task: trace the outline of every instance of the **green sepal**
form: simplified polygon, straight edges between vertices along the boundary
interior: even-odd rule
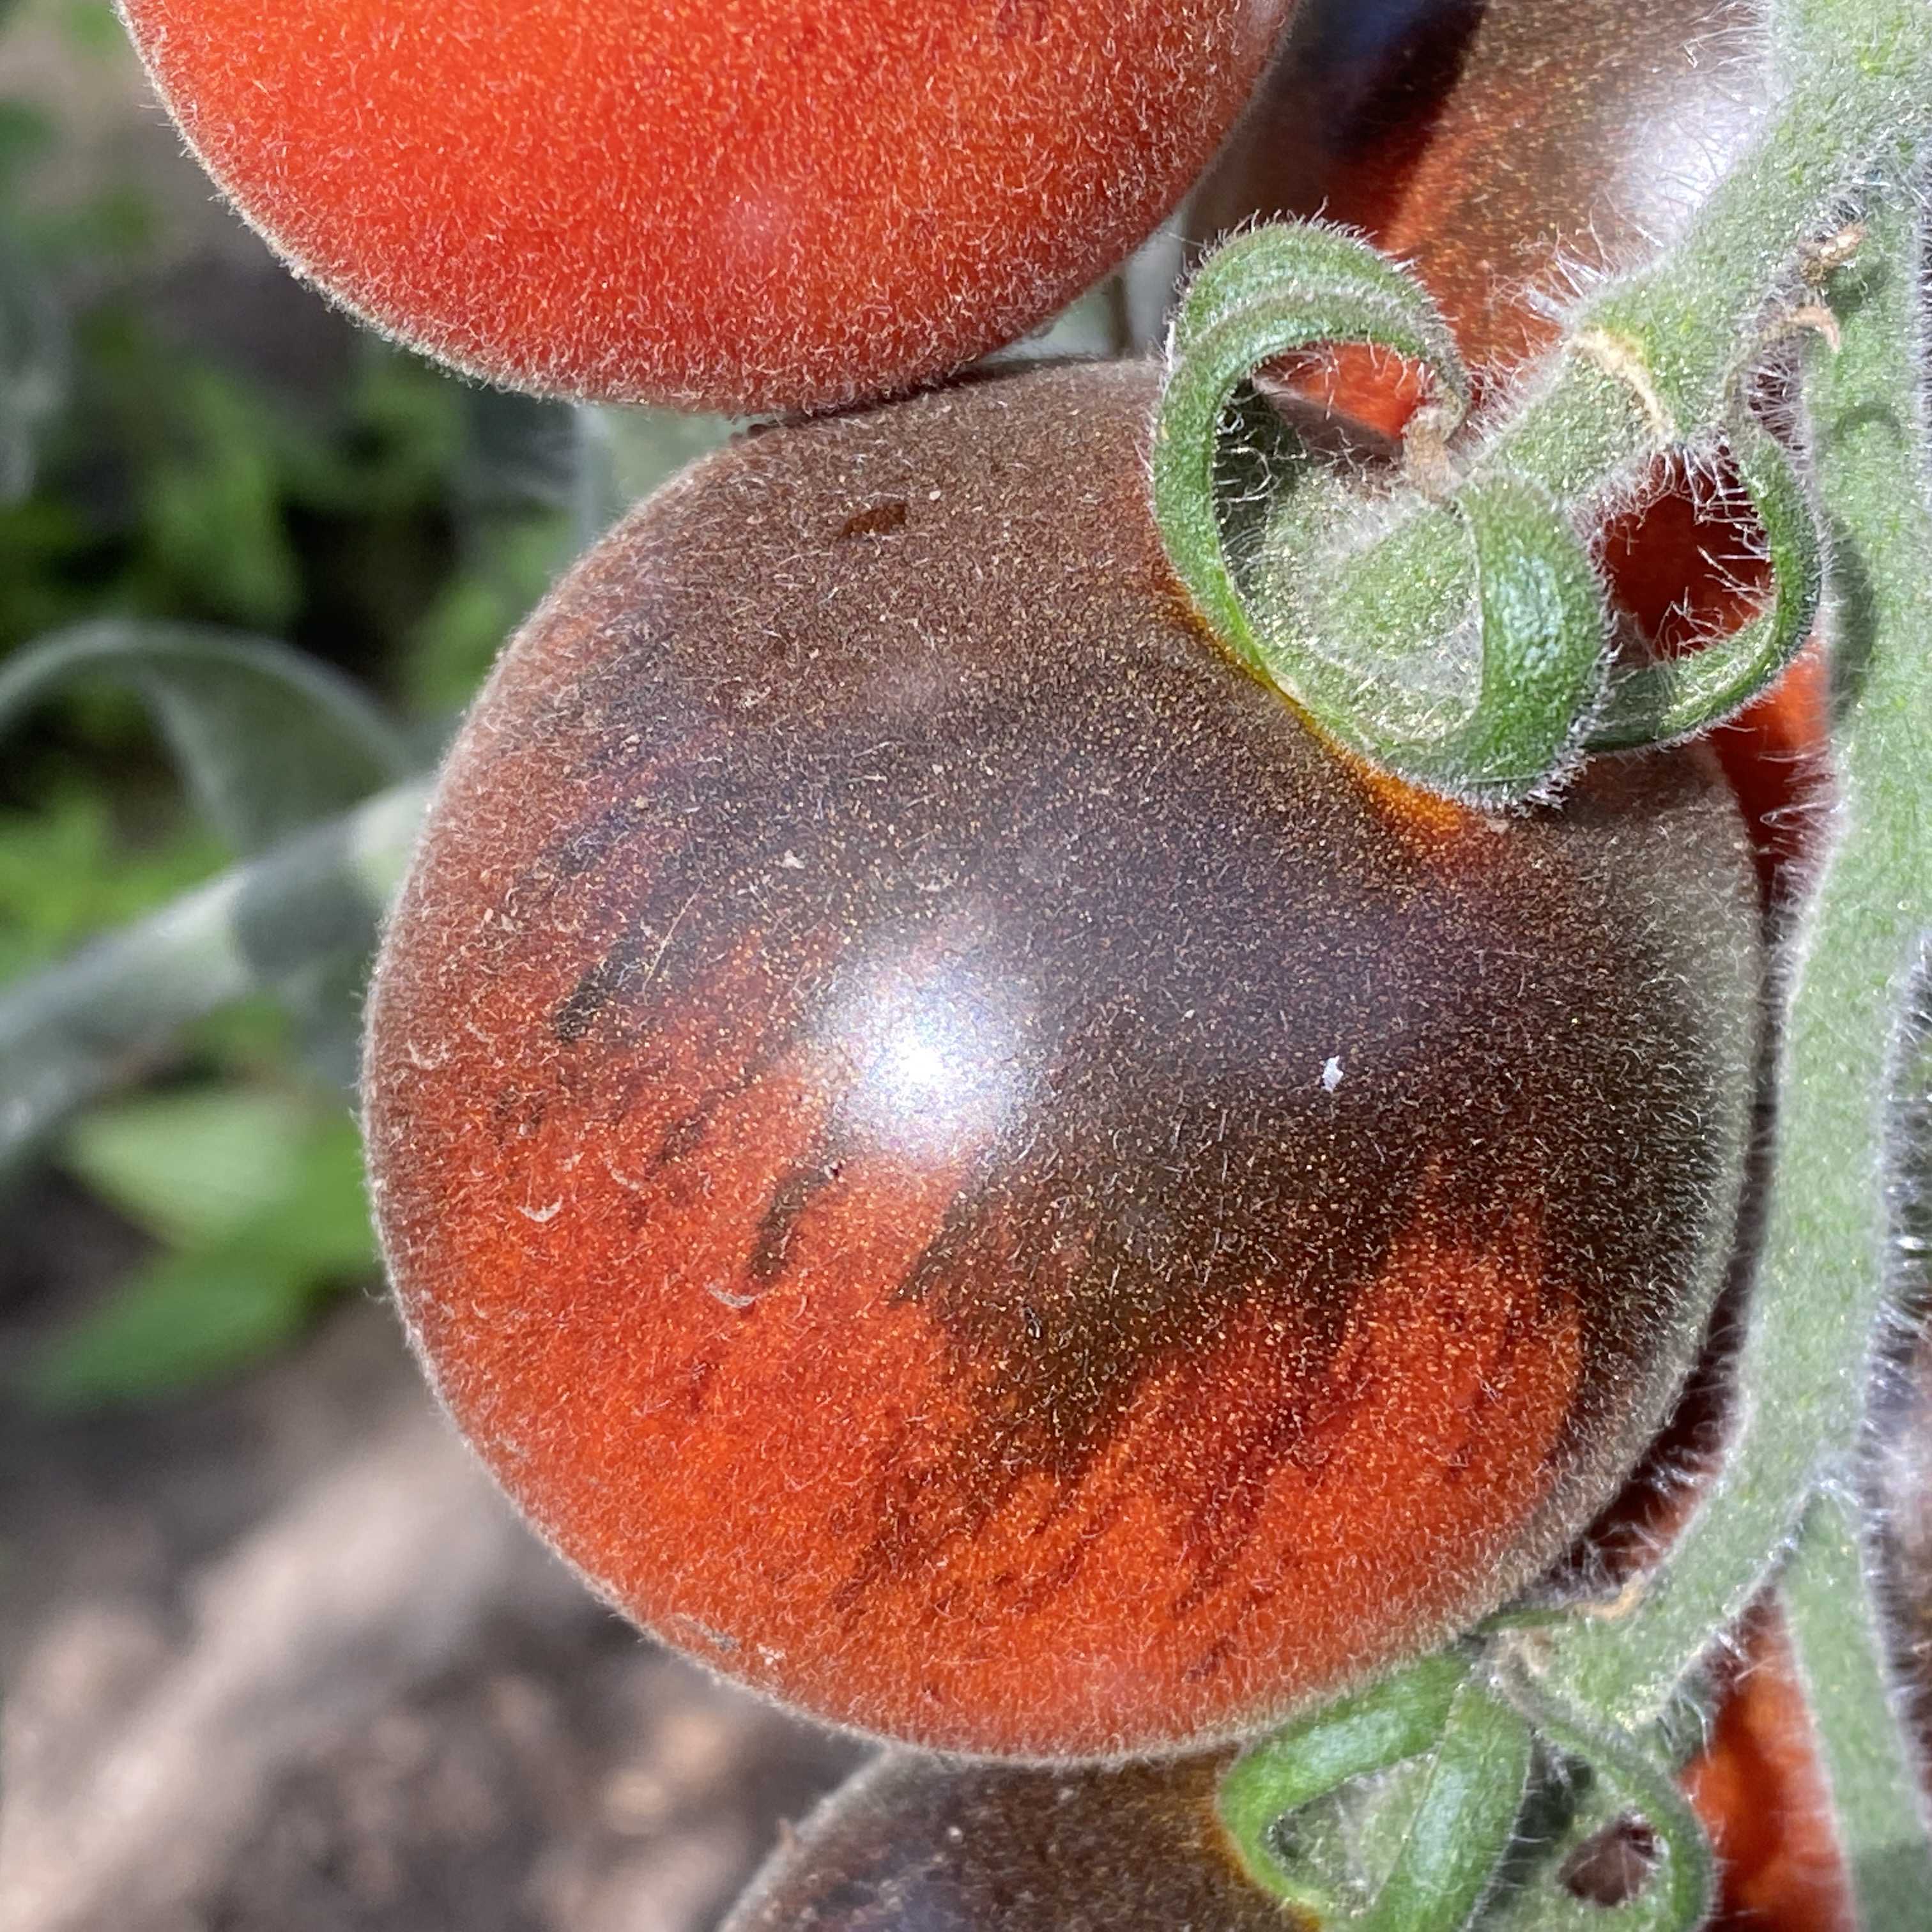
[[[1216,465],[1223,426],[1238,389],[1263,363],[1290,350],[1324,342],[1358,342],[1387,348],[1429,366],[1442,397],[1432,429],[1446,436],[1468,406],[1468,381],[1440,316],[1420,287],[1365,244],[1333,229],[1304,226],[1258,229],[1233,241],[1206,262],[1184,300],[1172,334],[1172,368],[1156,420],[1152,462],[1153,509],[1172,562],[1209,627],[1233,654],[1290,698],[1328,734],[1378,766],[1414,784],[1487,808],[1509,806],[1538,794],[1575,758],[1600,696],[1606,627],[1602,595],[1585,544],[1547,494],[1524,481],[1501,476],[1466,486],[1454,500],[1472,547],[1481,631],[1481,674],[1477,701],[1460,718],[1420,729],[1396,723],[1376,702],[1369,643],[1351,650],[1345,662],[1310,648],[1293,620],[1238,579],[1216,488]],[[1361,612],[1344,629],[1369,640],[1382,634],[1376,618]]]
[[[1729,635],[1690,654],[1644,666],[1615,680],[1606,709],[1589,736],[1590,750],[1613,751],[1675,742],[1714,727],[1745,706],[1777,680],[1803,646],[1815,622],[1823,580],[1822,548],[1811,505],[1796,466],[1782,445],[1741,407],[1730,426],[1730,446],[1748,496],[1766,531],[1774,584],[1771,607]]]
[[[1270,359],[1320,344],[1346,342],[1378,346],[1428,365],[1450,412],[1444,434],[1468,406],[1469,383],[1444,322],[1424,290],[1365,243],[1334,229],[1298,224],[1260,227],[1237,238],[1208,258],[1190,286],[1170,334],[1170,370],[1156,417],[1152,455],[1153,512],[1174,568],[1214,633],[1244,663],[1272,678],[1277,652],[1263,650],[1228,555],[1215,490],[1215,464],[1223,420],[1238,388]]]
[[[1357,1778],[1366,1778],[1430,1752],[1442,1738],[1471,1664],[1466,1654],[1437,1654],[1283,1728],[1252,1748],[1230,1767],[1220,1784],[1216,1808],[1244,1870],[1255,1884],[1324,1922],[1340,1919],[1345,1910],[1334,1898],[1288,1869],[1277,1853],[1276,1835],[1280,1821]]]
[[[1532,1755],[1532,1734],[1520,1713],[1499,1699],[1484,1678],[1472,1676],[1459,1688],[1433,1757],[1426,1788],[1402,1841],[1396,1864],[1368,1912],[1358,1920],[1361,1932],[1464,1932],[1488,1893],[1511,1846],[1529,1777]]]
[[[1716,1897],[1715,1864],[1704,1828],[1660,1750],[1652,1750],[1600,1718],[1587,1718],[1546,1694],[1523,1672],[1505,1679],[1504,1690],[1541,1739],[1588,1769],[1606,1817],[1634,1816],[1648,1828],[1655,1849],[1648,1880],[1628,1901],[1609,1906],[1580,1898],[1556,1883],[1556,1870],[1546,1862],[1540,1882],[1513,1899],[1509,1924],[1533,1924],[1538,1932],[1694,1932],[1706,1924]]]
[[[1546,792],[1582,755],[1606,674],[1606,602],[1586,547],[1567,517],[1541,489],[1522,478],[1499,476],[1472,480],[1451,500],[1471,546],[1481,661],[1478,696],[1459,717],[1418,725],[1377,710],[1376,687],[1356,669],[1314,657],[1275,674],[1323,730],[1364,758],[1412,784],[1486,809],[1504,808]],[[1375,634],[1384,599],[1379,592],[1374,607],[1332,603],[1324,614],[1357,634]]]

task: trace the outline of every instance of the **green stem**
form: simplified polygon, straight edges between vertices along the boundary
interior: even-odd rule
[[[1873,207],[1868,247],[1833,290],[1845,340],[1812,385],[1817,482],[1834,542],[1831,576],[1840,720],[1841,803],[1790,969],[1767,1229],[1750,1315],[1737,1361],[1738,1418],[1724,1469],[1634,1612],[1622,1620],[1578,1618],[1548,1636],[1540,1675],[1558,1698],[1636,1732],[1658,1720],[1716,1634],[1736,1624],[1793,1532],[1813,1490],[1832,1466],[1846,1466],[1857,1446],[1886,1288],[1885,1176],[1892,1092],[1918,950],[1932,922],[1932,885],[1924,860],[1932,831],[1932,512],[1928,504],[1917,224],[1904,198]]]
[[[1835,1490],[1818,1496],[1808,1514],[1798,1547],[1780,1578],[1780,1594],[1816,1733],[1862,1932],[1915,1932],[1932,1914],[1932,1845],[1928,1843],[1916,1763],[1891,1688],[1882,1629],[1875,1611],[1871,1569],[1856,1510]]]

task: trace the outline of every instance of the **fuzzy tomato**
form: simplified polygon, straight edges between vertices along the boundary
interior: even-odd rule
[[[1491,820],[1346,764],[1200,630],[1167,566],[1145,500],[1153,367],[1048,368],[746,440],[665,488],[595,550],[511,647],[456,747],[378,966],[368,1060],[368,1127],[377,1214],[405,1317],[453,1414],[535,1522],[619,1605],[709,1664],[836,1722],[959,1750],[1039,1756],[1157,1751],[1248,1729],[1462,1627],[1544,1568],[1617,1484],[1677,1390],[1732,1239],[1760,994],[1757,919],[1736,807],[1700,754],[1606,761],[1556,811]]]
[[[1238,112],[1292,0],[124,0],[134,36],[194,150],[241,209],[298,271],[404,340],[488,378],[540,391],[742,412],[823,408],[917,384],[1026,331],[1126,255],[1180,196]]]
[[[727,1922],[725,1932],[1319,1932],[1246,1877],[1214,1812],[1215,1789],[1225,1761],[1211,1757],[1111,1771],[1040,1772],[988,1766],[959,1767],[920,1755],[885,1756],[842,1786],[767,1864]]]

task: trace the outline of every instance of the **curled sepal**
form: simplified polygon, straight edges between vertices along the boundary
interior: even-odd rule
[[[1541,488],[1523,479],[1498,475],[1468,482],[1452,498],[1472,545],[1480,658],[1476,699],[1457,711],[1398,715],[1389,698],[1404,695],[1400,683],[1384,691],[1371,663],[1358,668],[1311,654],[1285,662],[1270,654],[1270,674],[1328,734],[1372,763],[1414,784],[1486,808],[1509,807],[1545,790],[1578,759],[1602,696],[1608,628],[1604,598],[1587,549],[1568,518]],[[1388,593],[1377,586],[1374,602],[1330,602],[1322,615],[1348,634],[1376,635]]]
[[[1283,1822],[1355,1780],[1381,1773],[1432,1750],[1442,1738],[1460,1690],[1469,1674],[1469,1659],[1463,1654],[1432,1655],[1359,1693],[1335,1701],[1259,1742],[1230,1766],[1219,1788],[1217,1808],[1243,1867],[1253,1882],[1327,1924],[1340,1921],[1346,1910],[1333,1891],[1284,1856]]]
[[[1216,454],[1237,390],[1265,362],[1316,343],[1364,343],[1390,349],[1429,368],[1439,395],[1426,420],[1438,448],[1468,406],[1468,380],[1442,319],[1420,287],[1365,244],[1336,230],[1306,226],[1264,227],[1236,238],[1208,260],[1191,286],[1172,332],[1170,370],[1156,422],[1152,461],[1153,509],[1171,561],[1208,625],[1234,654],[1291,698],[1329,735],[1378,766],[1418,785],[1486,807],[1508,806],[1538,793],[1575,758],[1600,696],[1605,640],[1603,599],[1586,548],[1555,502],[1532,483],[1504,476],[1468,484],[1453,500],[1471,536],[1476,564],[1481,664],[1477,700],[1456,715],[1417,721],[1402,688],[1402,667],[1377,653],[1383,613],[1330,610],[1348,636],[1340,650],[1317,651],[1286,604],[1245,586],[1230,552],[1216,486]]]
[[[1531,1767],[1532,1734],[1520,1714],[1469,1670],[1467,1656],[1436,1655],[1361,1693],[1340,1700],[1256,1747],[1230,1768],[1220,1790],[1220,1811],[1249,1876],[1321,1928],[1363,1932],[1459,1932],[1470,1920],[1510,1850]],[[1401,1787],[1383,1784],[1384,1816],[1372,1826],[1358,1818],[1342,1836],[1356,1854],[1352,1870],[1325,1872],[1310,1849],[1321,1836],[1322,1801],[1338,1799],[1347,1786],[1406,1768],[1417,1774]],[[1381,1837],[1386,1856],[1364,1861],[1358,1856]],[[1358,1868],[1362,1862],[1379,1864],[1378,1883]]]
[[[1744,489],[1765,531],[1774,586],[1770,607],[1733,633],[1688,655],[1648,664],[1618,679],[1588,740],[1593,752],[1629,749],[1676,742],[1722,722],[1766,690],[1783,673],[1808,638],[1816,617],[1822,580],[1822,548],[1812,507],[1796,466],[1784,446],[1741,406],[1734,413],[1729,434],[1730,449]]]
[[[1152,457],[1152,501],[1156,522],[1174,569],[1213,631],[1250,668],[1273,676],[1234,575],[1216,500],[1216,459],[1223,423],[1236,389],[1270,359],[1322,344],[1358,344],[1382,348],[1427,366],[1443,404],[1432,418],[1437,435],[1448,435],[1468,406],[1469,381],[1441,316],[1422,286],[1364,242],[1334,228],[1302,224],[1265,225],[1234,238],[1207,259],[1191,282],[1170,333],[1168,374],[1156,419]]]
[[[1390,1871],[1369,1910],[1358,1921],[1361,1932],[1462,1932],[1490,1888],[1513,1843],[1532,1766],[1532,1735],[1523,1718],[1479,1677],[1471,1677],[1459,1688],[1429,1769],[1427,1783]]]
[[[1559,1884],[1547,1865],[1543,1881],[1530,1884],[1515,1900],[1508,1923],[1541,1932],[1692,1932],[1706,1924],[1715,1896],[1715,1867],[1704,1828],[1661,1756],[1647,1750],[1630,1736],[1598,1720],[1586,1720],[1543,1693],[1519,1672],[1508,1681],[1507,1694],[1538,1736],[1564,1756],[1585,1767],[1599,1792],[1598,1809],[1642,1825],[1652,1847],[1649,1870],[1640,1887],[1621,1904],[1606,1904],[1577,1897]]]

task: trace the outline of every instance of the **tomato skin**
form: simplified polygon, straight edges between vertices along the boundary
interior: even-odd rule
[[[916,385],[1026,331],[1128,254],[1184,190],[1237,116],[1292,0],[126,0],[125,16],[162,93],[208,171],[292,265],[361,314],[416,346],[488,379],[542,392],[746,412],[824,408]]]
[[[925,1757],[894,1754],[879,1760],[836,1791],[765,1868],[725,1924],[728,1932],[902,1932],[944,1927],[947,1932],[1172,1932],[1184,1927],[1225,1932],[1319,1932],[1245,1876],[1214,1814],[1214,1790],[1226,1760],[1215,1757],[1111,1771],[1031,1772],[990,1766],[961,1767]]]
[[[1046,369],[748,440],[670,486],[595,550],[511,649],[456,747],[372,996],[368,1124],[377,1210],[404,1315],[454,1416],[537,1524],[620,1606],[706,1662],[836,1722],[949,1749],[1041,1758],[1165,1750],[1248,1729],[1462,1626],[1542,1568],[1618,1483],[1677,1388],[1732,1235],[1757,1024],[1757,924],[1736,808],[1700,755],[1621,761],[1592,772],[1563,811],[1491,821],[1346,766],[1196,628],[1151,527],[1143,481],[1157,370],[1142,364]]]

